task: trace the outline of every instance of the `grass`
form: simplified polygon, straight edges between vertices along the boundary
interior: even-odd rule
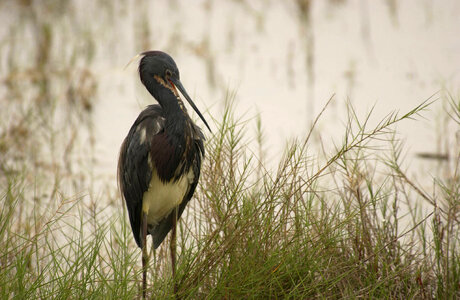
[[[206,156],[198,189],[179,223],[177,274],[172,279],[167,242],[151,254],[148,296],[157,299],[171,299],[174,283],[179,286],[179,296],[186,299],[270,299],[351,298],[460,299],[460,253],[459,238],[460,182],[459,178],[460,156],[459,142],[452,139],[460,123],[460,98],[440,93],[446,111],[441,117],[446,130],[440,130],[436,138],[448,151],[443,155],[419,154],[423,158],[436,158],[434,174],[421,174],[422,184],[416,181],[402,141],[398,140],[397,124],[421,118],[434,107],[429,100],[403,114],[392,113],[377,123],[371,114],[360,118],[350,104],[341,142],[332,148],[322,144],[317,123],[321,123],[321,113],[307,135],[289,143],[283,156],[276,161],[267,161],[264,152],[263,124],[257,118],[255,140],[247,129],[250,122],[236,118],[230,94],[224,114],[216,117],[214,135],[207,133]],[[114,182],[109,182],[101,195],[94,192],[94,136],[92,115],[98,80],[91,65],[96,54],[98,34],[85,26],[77,27],[76,32],[54,23],[50,15],[61,16],[69,3],[62,1],[41,7],[22,0],[20,8],[27,16],[12,25],[1,48],[0,128],[0,299],[134,299],[140,297],[141,277],[140,250],[136,247],[126,215]],[[141,29],[136,39],[145,48],[150,44],[149,19],[143,12],[138,18]],[[107,17],[95,27],[107,28],[119,20],[113,5],[103,1],[96,5],[106,6]],[[206,62],[210,75],[214,67],[213,54],[204,42],[204,52],[194,49]],[[64,16],[72,21],[76,14],[70,10]],[[301,18],[305,19],[309,11],[304,6]],[[48,14],[38,13],[44,7]]]
[[[234,104],[229,100],[224,114],[216,120],[216,132],[208,138],[200,183],[194,198],[181,220],[178,237],[178,271],[172,279],[167,242],[155,253],[151,249],[148,295],[156,299],[172,298],[173,282],[177,282],[181,298],[196,299],[356,298],[453,299],[460,297],[460,260],[459,233],[460,183],[459,177],[460,156],[457,148],[452,153],[449,169],[433,179],[434,190],[430,193],[410,178],[405,168],[402,143],[396,139],[395,124],[411,121],[431,108],[429,99],[405,114],[392,113],[371,128],[372,113],[360,119],[350,105],[342,143],[330,152],[313,142],[315,126],[305,138],[290,143],[274,170],[264,161],[262,125],[257,120],[257,151],[253,152],[247,147],[247,122],[235,118],[233,111]],[[37,161],[30,150],[22,149],[24,161],[17,157],[21,146],[21,135],[3,134],[0,138],[3,154],[2,161],[0,228],[0,298],[5,299],[113,299],[131,299],[139,297],[141,280],[140,251],[135,245],[126,216],[113,182],[112,192],[100,199],[72,181],[72,176],[91,176],[84,170],[73,171],[65,164],[28,164]],[[453,123],[459,123],[460,107],[459,101],[450,96],[448,114]],[[39,127],[33,122],[24,122],[25,130],[45,134],[48,127]],[[35,147],[50,147],[55,141],[52,137]],[[14,125],[3,123],[4,133],[9,133]],[[68,179],[58,179],[65,169]],[[69,185],[74,187],[73,194],[66,194]]]

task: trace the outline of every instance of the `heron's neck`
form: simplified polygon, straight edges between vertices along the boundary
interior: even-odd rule
[[[182,100],[178,99],[171,89],[165,87],[157,82],[153,77],[149,76],[141,76],[141,80],[149,92],[159,103],[162,108],[165,119],[165,130],[170,134],[177,136],[183,136],[189,126],[190,119],[187,113],[186,109]]]
[[[168,90],[160,91],[158,98],[160,104],[163,110],[164,115],[166,120],[165,126],[169,133],[176,133],[180,135],[184,135],[185,130],[189,127],[188,124],[191,121],[187,113],[187,111],[181,99],[176,98],[176,96]]]

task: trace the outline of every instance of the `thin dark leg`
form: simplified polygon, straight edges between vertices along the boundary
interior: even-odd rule
[[[147,236],[147,220],[146,215],[147,214],[143,213],[142,218],[142,248],[142,270],[143,274],[142,287],[142,293],[143,299],[146,299],[147,281],[147,267],[148,263],[147,242],[146,238]]]
[[[177,218],[177,208],[175,208],[174,211],[173,219],[173,223],[171,237],[170,250],[171,254],[172,270],[172,274],[174,285],[174,293],[177,299],[177,297],[178,289],[175,277],[176,265],[176,238]]]

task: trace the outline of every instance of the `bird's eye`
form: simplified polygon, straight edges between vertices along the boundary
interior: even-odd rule
[[[172,75],[172,73],[168,68],[165,73],[167,77],[171,77]]]

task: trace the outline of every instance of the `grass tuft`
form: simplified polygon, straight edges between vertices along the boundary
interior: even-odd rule
[[[459,212],[460,186],[458,178],[460,157],[457,151],[442,176],[433,178],[434,189],[430,191],[412,179],[404,162],[404,148],[395,131],[395,125],[401,122],[410,122],[432,106],[430,99],[406,113],[392,113],[371,127],[372,112],[360,119],[351,104],[341,144],[328,151],[324,145],[314,145],[313,138],[321,113],[304,139],[292,141],[276,164],[265,162],[262,124],[256,119],[257,151],[248,148],[247,121],[235,118],[234,105],[230,95],[223,114],[216,122],[216,132],[208,138],[200,183],[194,198],[179,224],[177,275],[172,279],[167,242],[151,255],[149,271],[149,297],[163,299],[172,298],[173,282],[179,287],[179,296],[190,299],[209,298],[434,298],[451,299],[460,297]],[[5,175],[1,178],[0,245],[0,297],[7,299],[64,298],[110,298],[131,299],[139,297],[141,276],[140,251],[135,245],[125,213],[115,191],[100,198],[81,188],[86,180],[74,181],[73,176],[91,176],[91,170],[73,170],[66,161],[70,155],[63,156],[64,163],[48,162],[26,150],[21,155],[34,164],[22,163],[17,152],[5,147],[1,164]],[[450,97],[447,115],[458,123],[459,105]],[[52,148],[55,154],[61,153],[51,133],[50,139],[37,143],[37,147]],[[15,147],[22,142],[11,143],[12,134],[0,135],[0,144]],[[35,122],[23,122],[24,132],[37,131]],[[15,124],[3,124],[6,133],[15,130]],[[57,115],[58,103],[47,108]]]

